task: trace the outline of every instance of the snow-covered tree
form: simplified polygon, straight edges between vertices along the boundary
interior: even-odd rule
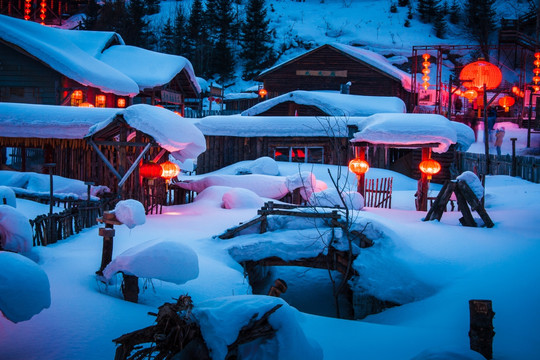
[[[174,48],[173,53],[177,55],[185,55],[188,49],[187,44],[187,20],[182,7],[178,7],[176,11],[176,15],[173,28],[174,37],[173,40],[173,46]]]
[[[232,25],[234,21],[234,17],[232,5],[232,0],[212,0],[215,4],[215,17],[212,22],[213,26],[210,30],[212,34],[211,38],[215,39],[213,45],[212,60],[210,68],[210,74],[218,74],[221,81],[227,80],[232,77],[234,70],[235,60],[233,56],[233,50],[231,45],[232,41]]]
[[[275,59],[273,48],[272,40],[268,27],[269,23],[264,0],[250,0],[246,10],[246,20],[241,29],[242,33],[242,45],[243,49],[240,56],[245,60],[244,68],[242,76],[244,80],[249,80],[259,72],[270,65]]]
[[[483,56],[489,61],[489,49],[488,49],[490,34],[494,33],[496,26],[495,12],[493,8],[495,0],[466,0],[465,5],[465,11],[466,25],[473,39],[478,42],[482,50]]]
[[[187,26],[187,47],[186,56],[190,59],[196,74],[206,74],[207,48],[208,50],[207,42],[208,38],[204,24],[204,13],[201,0],[194,0],[192,4]]]
[[[148,47],[148,21],[143,18],[146,14],[145,5],[143,0],[132,0],[129,2],[127,15],[125,23],[125,31],[121,34],[126,44],[142,47]]]
[[[156,14],[160,12],[160,0],[144,0],[146,13],[149,15],[151,15]]]
[[[165,24],[161,30],[160,47],[160,51],[164,53],[171,54],[175,54],[174,37],[174,32],[171,19],[172,18],[168,18]]]
[[[460,6],[457,1],[458,0],[453,0],[453,1],[450,7],[449,12],[450,15],[449,20],[451,24],[458,24],[460,20],[461,10]]]
[[[434,16],[433,23],[434,29],[437,37],[440,38],[444,38],[446,33],[447,27],[447,25],[444,12],[443,12],[441,8],[441,11],[437,11]]]

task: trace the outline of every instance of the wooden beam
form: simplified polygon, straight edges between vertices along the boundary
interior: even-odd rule
[[[122,177],[101,151],[91,138],[88,138],[88,142],[96,152],[100,158],[104,161],[105,164],[109,169],[118,179],[122,179]]]
[[[138,165],[140,161],[142,158],[150,148],[153,145],[149,142],[144,149],[141,152],[130,168],[119,182],[118,184],[119,188],[121,188],[125,182]]]

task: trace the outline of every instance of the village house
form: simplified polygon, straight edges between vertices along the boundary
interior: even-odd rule
[[[190,62],[185,57],[160,53],[126,45],[119,34],[112,32],[82,31],[67,30],[44,26],[37,23],[0,15],[0,102],[8,102],[76,106],[113,107],[123,108],[132,104],[143,103],[154,105],[158,104],[183,113],[185,99],[199,98],[201,90]]]
[[[395,67],[384,57],[371,51],[343,44],[334,43],[323,45],[285,62],[264,71],[254,79],[262,83],[269,99],[296,90],[322,90],[339,91],[350,94],[373,96],[389,96],[398,97],[403,100],[408,108],[411,102],[410,96],[411,88],[411,75]]]

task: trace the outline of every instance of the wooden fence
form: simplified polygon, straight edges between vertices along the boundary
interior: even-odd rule
[[[504,155],[500,156],[494,155],[490,155],[490,175],[501,175],[516,176],[528,181],[536,183],[540,183],[540,158],[529,156],[516,156],[514,160],[513,160],[511,155]],[[485,154],[481,154],[457,152],[457,165],[459,173],[466,171],[472,171],[481,174],[486,174],[486,159]],[[514,174],[512,170],[513,166],[516,169]]]
[[[57,204],[64,205],[65,210],[59,213],[47,214],[40,215],[34,219],[30,220],[33,236],[33,246],[44,246],[55,243],[59,240],[65,239],[70,236],[78,233],[82,230],[93,226],[97,224],[97,218],[101,216],[105,210],[109,210],[114,199],[110,198],[105,198],[99,201],[85,201],[69,199],[52,199]],[[25,198],[41,202],[46,202],[45,199],[40,197],[33,199],[29,196],[25,196]]]
[[[388,178],[366,179],[365,194],[365,207],[386,208],[391,208],[392,189],[393,177]]]

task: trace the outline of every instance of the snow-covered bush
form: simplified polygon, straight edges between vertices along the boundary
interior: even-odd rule
[[[16,208],[16,198],[15,193],[10,187],[4,186],[0,186],[0,205],[8,205],[13,207]]]
[[[480,180],[474,172],[469,171],[465,171],[455,179],[459,180],[457,181],[465,181],[474,193],[478,199],[482,199],[484,195],[484,189],[482,185]]]
[[[330,188],[323,191],[318,192],[311,194],[308,203],[314,206],[339,206],[343,207],[343,203],[339,195],[338,191],[334,188]],[[345,203],[349,209],[357,210],[361,210],[364,206],[364,200],[360,193],[353,191],[348,192],[342,192],[343,200],[344,198]]]
[[[213,359],[218,360],[224,359],[228,351],[227,346],[235,341],[241,328],[248,323],[253,314],[259,314],[258,318],[275,306],[280,304],[283,305],[268,318],[270,324],[276,331],[275,336],[269,339],[257,340],[239,347],[239,358],[246,360],[261,360],[304,359],[317,360],[323,358],[322,349],[317,342],[307,337],[299,323],[304,315],[290,306],[281,298],[257,295],[241,295],[214,299],[199,303],[193,308],[193,315],[197,320],[201,329],[201,333]]]
[[[8,205],[0,205],[0,247],[5,250],[22,253],[29,252],[33,245],[32,238],[32,229],[27,217],[14,208]]]
[[[275,160],[269,157],[262,157],[253,161],[249,164],[247,166],[239,167],[235,170],[237,174],[257,174],[272,175],[274,176],[279,175],[279,169],[277,164]]]
[[[231,188],[230,190],[223,194],[222,200],[223,202],[223,207],[227,209],[244,208],[259,208],[263,206],[265,201],[251,190],[239,188]]]
[[[114,210],[117,219],[131,229],[138,225],[144,224],[146,220],[146,216],[144,206],[138,201],[131,199],[118,202]]]
[[[0,288],[0,310],[7,319],[15,323],[28,320],[40,312],[44,309],[49,307],[51,302],[49,281],[46,273],[36,264],[24,256],[10,252],[0,251]]]
[[[189,247],[183,244],[172,241],[150,241],[138,245],[127,250],[118,256],[103,270],[103,274],[106,280],[110,280],[116,273],[121,272],[143,278],[152,278],[177,284],[183,284],[190,280],[197,278],[199,274],[198,257],[196,253]]]

